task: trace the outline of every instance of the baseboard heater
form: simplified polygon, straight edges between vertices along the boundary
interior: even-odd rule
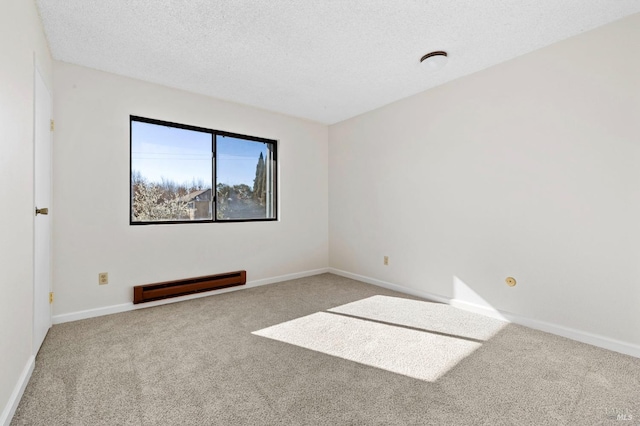
[[[185,279],[134,286],[134,304],[164,299],[225,288],[230,287],[244,285],[246,282],[246,270],[214,275]]]

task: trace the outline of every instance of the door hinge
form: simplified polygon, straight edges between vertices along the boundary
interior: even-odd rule
[[[49,294],[49,302],[51,305],[54,301],[54,294],[55,293],[51,292]]]
[[[50,131],[54,131],[55,127],[55,123],[53,119],[51,119],[50,122]]]

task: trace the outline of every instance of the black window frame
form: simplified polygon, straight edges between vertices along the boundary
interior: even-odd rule
[[[138,116],[130,115],[129,126],[129,152],[130,156],[129,160],[129,187],[130,191],[129,204],[129,225],[158,225],[177,224],[210,223],[267,222],[278,221],[278,161],[277,157],[278,141],[271,139],[218,130],[184,124]],[[132,213],[133,209],[133,189],[132,182],[133,164],[132,126],[134,121],[163,126],[212,134],[212,219],[152,221],[133,221]],[[217,219],[217,169],[217,136],[229,137],[268,144],[272,144],[273,172],[273,217],[269,218],[225,219]]]

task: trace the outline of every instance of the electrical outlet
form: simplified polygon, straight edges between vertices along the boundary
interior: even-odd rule
[[[387,266],[389,265],[389,258],[388,256],[384,256],[383,264]]]
[[[108,273],[106,272],[102,272],[104,273],[99,273],[99,285],[104,285],[108,284]]]

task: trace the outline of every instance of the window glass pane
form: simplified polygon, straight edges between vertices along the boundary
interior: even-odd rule
[[[132,206],[131,217],[133,222],[188,221],[193,220],[212,219],[212,135],[209,133],[154,124],[132,120],[131,125],[131,164]]]
[[[217,219],[222,220],[255,219],[271,219],[275,217],[274,165],[273,144],[225,136],[217,136],[216,143],[217,151],[216,155],[217,175]]]

